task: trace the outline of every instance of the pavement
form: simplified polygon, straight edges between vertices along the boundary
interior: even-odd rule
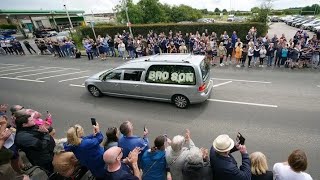
[[[319,168],[320,157],[319,150],[320,138],[319,121],[320,99],[320,85],[319,70],[307,69],[301,70],[297,69],[293,70],[281,68],[237,68],[233,66],[212,68],[211,78],[213,78],[215,86],[210,98],[205,103],[193,105],[186,109],[177,109],[174,105],[167,103],[104,96],[100,98],[92,97],[83,86],[83,82],[88,76],[106,69],[119,66],[125,61],[117,58],[110,58],[106,61],[94,60],[89,62],[86,58],[76,59],[61,59],[50,56],[27,55],[29,56],[0,56],[0,98],[2,103],[15,104],[21,104],[27,107],[38,110],[44,114],[48,110],[53,116],[53,125],[57,133],[57,139],[65,136],[67,129],[77,123],[84,127],[87,134],[92,133],[90,117],[95,117],[100,125],[100,129],[105,132],[108,127],[119,127],[122,122],[128,120],[133,122],[135,134],[142,135],[145,124],[150,132],[150,145],[152,145],[154,138],[165,133],[171,138],[178,134],[183,134],[186,128],[190,129],[192,138],[196,146],[210,148],[214,139],[221,134],[228,134],[235,139],[238,131],[245,137],[248,152],[261,151],[268,157],[269,170],[273,168],[273,163],[285,161],[290,153],[295,149],[302,149],[307,153],[309,164],[307,171],[315,179],[320,179]],[[240,162],[239,152],[235,152],[236,159]]]

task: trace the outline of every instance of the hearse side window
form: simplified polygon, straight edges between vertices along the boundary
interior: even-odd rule
[[[137,70],[125,70],[124,72],[124,76],[123,80],[138,81],[142,80],[141,79],[141,76],[143,71]]]
[[[120,80],[122,72],[121,70],[116,70],[114,71],[113,71],[107,74],[104,78],[104,80],[109,80],[107,79],[116,80]]]
[[[149,68],[146,75],[146,82],[149,83],[158,83],[169,84],[190,85],[194,85],[196,84],[196,80],[194,68],[192,66],[178,65],[153,65],[149,67]]]

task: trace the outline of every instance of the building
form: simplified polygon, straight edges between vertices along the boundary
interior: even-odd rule
[[[0,23],[7,23],[11,24],[13,23],[18,25],[22,29],[26,31],[32,32],[37,29],[41,29],[48,28],[56,29],[57,31],[61,30],[70,26],[70,24],[65,10],[0,10]],[[85,22],[83,17],[84,11],[80,10],[69,10],[68,12],[71,20],[74,27],[81,25]]]
[[[116,21],[116,17],[114,13],[94,13],[90,14],[84,14],[84,19],[87,25],[91,24],[90,23],[90,22],[94,22],[95,24],[102,23],[115,23]]]

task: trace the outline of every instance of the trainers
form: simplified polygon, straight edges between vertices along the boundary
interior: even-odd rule
[[[221,67],[225,65],[223,64],[222,62],[220,65]]]
[[[236,67],[240,68],[240,65],[236,65]]]
[[[251,68],[251,66],[248,66],[248,68]]]
[[[261,67],[264,67],[264,65],[261,65]]]

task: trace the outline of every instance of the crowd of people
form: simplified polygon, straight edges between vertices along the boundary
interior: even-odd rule
[[[165,53],[190,53],[194,54],[205,55],[208,63],[214,66],[234,65],[237,67],[260,67],[269,66],[292,68],[302,68],[311,67],[315,69],[319,67],[319,41],[320,37],[314,36],[310,38],[306,32],[302,29],[298,30],[293,38],[287,38],[284,33],[279,38],[276,34],[272,38],[268,36],[257,36],[257,29],[253,26],[248,32],[245,39],[241,40],[238,36],[236,30],[230,36],[226,31],[220,35],[214,32],[209,33],[206,29],[203,33],[198,32],[192,33],[175,32],[170,31],[166,34],[162,32],[158,34],[152,31],[145,35],[139,35],[134,37],[124,30],[122,34],[119,33],[112,38],[108,34],[104,37],[99,35],[95,40],[88,36],[83,39],[82,43],[89,60],[96,58],[100,58],[102,60],[106,60],[108,56],[115,57],[119,57],[123,59],[132,59],[144,56]],[[58,57],[70,57],[81,58],[81,52],[76,47],[71,38],[65,38],[58,40],[53,40],[52,38],[36,39],[35,43],[40,50],[39,54],[51,54]],[[16,40],[1,40],[1,48],[2,54],[15,54],[26,55],[20,42]],[[31,55],[32,52],[37,53],[27,41],[22,42]]]
[[[235,141],[226,134],[219,135],[212,143],[210,149],[196,147],[191,137],[191,132],[187,129],[184,135],[177,135],[170,139],[166,133],[156,137],[152,146],[149,145],[148,130],[145,126],[142,138],[135,134],[133,124],[129,121],[124,122],[118,127],[108,127],[106,132],[102,132],[98,122],[93,121],[93,134],[86,135],[83,128],[78,124],[69,128],[66,133],[66,138],[60,139],[55,139],[54,119],[48,111],[45,119],[35,110],[26,108],[20,105],[13,105],[9,110],[7,105],[2,104],[0,110],[0,179],[11,180],[11,179],[54,180],[66,179],[127,180],[225,180],[274,180],[312,180],[311,176],[305,172],[308,165],[307,156],[301,149],[294,150],[285,161],[274,164],[272,171],[268,169],[266,156],[261,152],[248,153],[245,143],[245,137],[238,133]],[[233,154],[237,151],[241,153],[242,161],[239,168]]]
[[[96,41],[89,37],[82,40],[89,59],[93,59],[93,56],[98,57],[101,53],[101,58],[105,60],[107,56],[117,56],[123,59],[133,59],[138,57],[163,53],[188,53],[205,55],[208,63],[215,65],[219,64],[221,66],[233,64],[237,67],[252,66],[262,67],[266,65],[270,67],[273,66],[291,68],[303,68],[308,67],[319,68],[319,38],[315,34],[310,40],[307,33],[301,29],[297,31],[294,37],[289,39],[283,33],[280,38],[275,34],[271,39],[267,35],[258,37],[256,28],[252,27],[249,31],[244,40],[239,39],[235,30],[230,37],[226,31],[223,34],[219,35],[214,32],[210,34],[207,30],[202,33],[189,33],[183,34],[181,31],[174,33],[171,30],[167,35],[163,32],[158,34],[152,31],[145,36],[140,35],[133,37],[127,32],[119,33],[113,38],[108,35],[105,38],[99,35]]]

